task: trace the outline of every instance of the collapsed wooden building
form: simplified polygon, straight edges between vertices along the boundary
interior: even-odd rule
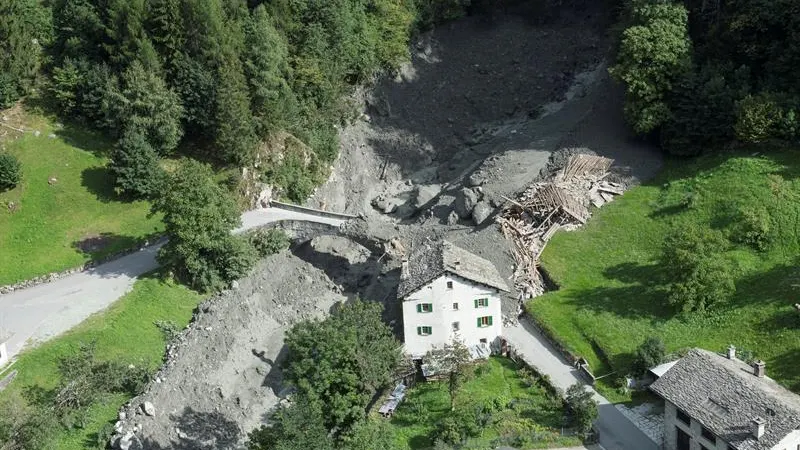
[[[544,284],[538,268],[539,258],[548,241],[559,229],[576,227],[585,224],[591,215],[591,206],[599,208],[624,191],[624,185],[607,180],[613,160],[603,157],[586,154],[578,154],[570,157],[564,167],[547,180],[533,183],[515,200],[507,198],[506,208],[497,220],[504,235],[512,244],[511,251],[516,263],[515,271],[513,277],[522,300],[540,295],[544,290]]]

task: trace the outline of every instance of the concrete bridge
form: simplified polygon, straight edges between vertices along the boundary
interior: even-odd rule
[[[104,309],[130,291],[138,277],[159,267],[156,256],[164,241],[138,251],[92,268],[51,282],[0,295],[0,329],[4,329],[12,335],[7,342],[8,356],[13,359],[26,345],[45,341],[74,327],[91,315]],[[271,207],[245,212],[242,216],[242,225],[233,232],[240,233],[251,229],[278,224],[293,223],[317,224],[332,231],[356,216],[329,212],[273,201]]]

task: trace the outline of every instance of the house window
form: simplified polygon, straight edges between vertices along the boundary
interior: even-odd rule
[[[492,316],[482,316],[484,317],[479,317],[477,320],[477,325],[479,328],[492,326],[493,321]]]
[[[480,298],[474,300],[475,308],[479,308],[488,307],[489,298]]]
[[[676,450],[690,450],[691,444],[691,439],[689,435],[680,428],[676,427],[677,440],[676,444]]]
[[[432,327],[428,326],[419,326],[421,327],[417,327],[417,331],[418,335],[423,336],[427,336],[432,334]]]
[[[691,421],[690,417],[685,413],[679,409],[677,409],[677,419],[687,425],[690,425]]]
[[[446,284],[448,289],[453,289],[453,282],[448,280]]]
[[[452,326],[453,331],[459,331],[460,329],[460,322],[454,322],[453,321]]]
[[[415,305],[417,306],[417,312],[420,313],[428,313],[433,312],[433,307],[432,303],[423,303]]]
[[[485,338],[481,338],[479,342],[481,343],[479,344],[487,344],[488,342],[489,341]]]
[[[716,437],[710,430],[703,426],[701,428],[701,433],[702,437],[715,444],[716,444]]]
[[[455,301],[452,305],[452,309],[455,311],[459,310],[459,304],[456,302]]]

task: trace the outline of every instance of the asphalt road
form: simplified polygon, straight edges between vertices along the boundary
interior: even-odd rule
[[[550,376],[552,382],[558,387],[565,390],[577,382],[584,384],[583,380],[575,369],[564,361],[555,349],[542,337],[538,331],[522,319],[519,326],[504,327],[504,335],[528,363],[534,366],[541,372]],[[607,450],[659,450],[660,446],[655,443],[634,425],[609,401],[592,389],[595,399],[599,402],[598,410],[599,414],[595,426],[598,432],[600,444]]]
[[[27,345],[45,341],[74,327],[91,315],[104,309],[131,290],[136,278],[157,268],[156,255],[163,243],[147,247],[139,251],[79,273],[51,282],[0,296],[0,328],[13,334],[7,344],[10,358],[14,357]],[[276,208],[267,208],[247,212],[242,215],[242,226],[233,231],[237,233],[256,227],[282,221],[305,221],[338,226],[344,223],[344,219]]]

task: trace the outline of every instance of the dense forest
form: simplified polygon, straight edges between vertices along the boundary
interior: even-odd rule
[[[160,156],[187,155],[223,166],[243,166],[254,162],[260,145],[281,130],[291,134],[309,154],[288,157],[279,173],[265,163],[264,178],[283,187],[292,200],[303,201],[335,156],[337,149],[335,124],[347,118],[353,108],[345,103],[345,95],[351,87],[369,80],[376,72],[393,68],[407,58],[409,35],[435,22],[463,14],[469,0],[60,0],[0,0],[0,108],[8,107],[37,87],[60,115],[79,120],[118,139],[112,163],[120,192],[135,197],[147,197],[154,189]]]
[[[796,141],[800,138],[800,120],[797,115],[800,104],[800,87],[795,71],[800,65],[800,3],[796,0],[688,0],[681,2],[650,0],[629,0],[624,4],[617,63],[612,69],[612,74],[627,85],[626,114],[635,132],[659,139],[663,147],[672,154],[691,155],[732,142],[755,143],[773,140]]]

